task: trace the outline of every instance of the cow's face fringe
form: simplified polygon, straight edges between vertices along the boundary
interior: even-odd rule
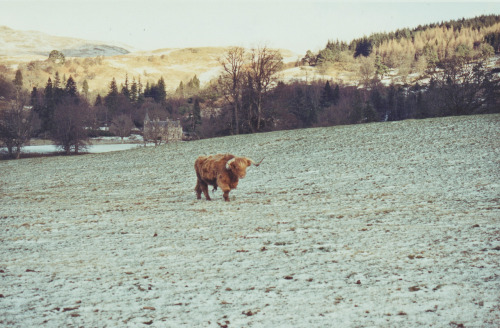
[[[246,168],[251,165],[251,160],[248,159],[244,157],[235,157],[231,159],[226,163],[226,169],[229,170],[235,175],[239,178],[243,179],[246,175]]]

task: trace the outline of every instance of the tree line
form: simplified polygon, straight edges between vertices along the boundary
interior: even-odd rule
[[[423,75],[428,79],[420,84],[400,83],[387,85],[381,81],[388,68],[379,57],[373,61],[367,60],[367,69],[360,78],[358,85],[346,85],[341,82],[325,81],[283,83],[277,80],[275,75],[271,75],[270,87],[260,88],[254,82],[256,78],[253,61],[256,56],[255,52],[245,57],[244,49],[236,47],[229,50],[221,60],[223,72],[217,83],[218,99],[223,99],[220,112],[211,116],[212,127],[217,126],[216,131],[204,129],[204,133],[211,132],[211,136],[276,130],[400,120],[412,118],[424,118],[455,115],[463,115],[500,112],[500,82],[498,70],[487,68],[488,60],[491,56],[491,52],[484,52],[481,48],[473,49],[458,46],[448,57],[438,60],[435,65],[425,64]],[[347,45],[340,43],[331,43],[333,47],[341,49]],[[260,124],[257,124],[257,106],[260,106]],[[274,60],[278,62],[282,59],[278,56],[272,56],[267,62]],[[260,91],[260,98],[256,98]]]
[[[134,127],[142,127],[145,114],[162,119],[180,119],[184,130],[203,138],[277,130],[401,120],[412,118],[423,118],[500,112],[500,81],[497,70],[486,69],[488,57],[480,52],[472,53],[456,52],[453,57],[440,61],[440,70],[429,69],[429,82],[425,84],[383,85],[375,68],[372,76],[361,87],[321,80],[308,83],[299,81],[287,83],[278,80],[276,75],[282,64],[281,57],[277,51],[264,48],[255,49],[248,53],[242,48],[235,47],[228,50],[220,60],[222,75],[204,88],[200,88],[196,77],[186,84],[191,86],[180,94],[179,88],[169,96],[166,92],[164,79],[160,78],[157,83],[148,83],[144,86],[134,78],[130,84],[127,75],[120,89],[114,77],[110,83],[108,92],[103,96],[98,95],[93,105],[78,90],[71,76],[62,84],[57,73],[53,79],[49,78],[43,89],[33,88],[30,93],[22,88],[22,76],[19,71],[12,82],[0,77],[0,94],[11,96],[11,109],[0,111],[0,138],[8,149],[12,157],[19,157],[21,147],[33,136],[50,138],[68,154],[72,151],[76,153],[84,149],[90,137],[105,134],[111,134],[123,137],[129,135]],[[100,131],[101,126],[108,126],[110,131]]]
[[[417,66],[421,60],[434,65],[440,61],[453,56],[453,53],[459,45],[472,49],[482,47],[485,52],[500,52],[500,15],[483,15],[469,19],[463,19],[419,26],[412,29],[406,28],[387,33],[374,33],[370,35],[355,39],[348,43],[341,41],[328,41],[325,47],[316,54],[308,51],[302,59],[302,64],[314,66],[349,61],[354,58],[374,56],[380,56],[382,63],[391,68],[398,68],[406,66]]]
[[[141,129],[146,112],[152,118],[181,120],[184,131],[199,138],[290,129],[445,116],[500,112],[500,86],[498,70],[486,68],[492,53],[487,46],[498,41],[497,37],[483,40],[478,47],[467,47],[467,42],[454,44],[455,48],[444,56],[436,56],[433,61],[428,60],[422,63],[421,75],[427,78],[427,82],[414,84],[404,80],[399,84],[388,85],[381,82],[391,67],[382,51],[385,40],[379,44],[377,56],[360,54],[359,85],[348,85],[340,81],[326,80],[285,82],[279,81],[279,72],[284,66],[280,52],[264,46],[248,50],[238,47],[229,48],[219,60],[222,74],[202,88],[196,76],[185,82],[181,82],[174,92],[167,94],[163,77],[155,82],[147,81],[145,86],[140,78],[126,76],[120,85],[113,77],[105,94],[99,95],[90,103],[88,97],[88,85],[83,84],[79,89],[72,77],[61,79],[57,72],[49,78],[43,88],[24,89],[22,72],[18,70],[11,82],[0,73],[0,106],[8,109],[0,111],[0,138],[12,157],[19,157],[22,146],[28,143],[31,137],[50,138],[68,154],[84,150],[90,137],[106,135],[128,136],[134,128]],[[326,44],[329,51],[309,56],[310,64],[318,65],[330,61],[332,53],[341,54],[352,50],[349,44],[337,41]],[[449,33],[448,43],[463,34],[452,31],[453,23],[450,28],[441,26],[427,28],[416,32],[434,34],[440,38]],[[471,33],[470,26],[464,25],[459,29],[465,33]],[[52,52],[53,60],[65,60],[56,52]],[[408,30],[402,30],[394,35],[407,35]],[[494,17],[486,16],[485,21],[494,22]],[[412,43],[419,39],[415,33]],[[399,40],[409,40],[402,36]]]

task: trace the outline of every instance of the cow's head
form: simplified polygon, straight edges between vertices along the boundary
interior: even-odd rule
[[[260,163],[256,163],[251,159],[243,157],[235,157],[231,159],[226,163],[226,169],[232,171],[237,177],[243,179],[246,175],[246,171],[247,167],[253,164],[259,167]]]

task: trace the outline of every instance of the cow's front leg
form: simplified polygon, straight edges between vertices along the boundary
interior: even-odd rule
[[[229,193],[231,190],[230,186],[226,184],[222,183],[219,183],[219,187],[223,192],[223,197],[225,201],[230,201],[229,198]]]

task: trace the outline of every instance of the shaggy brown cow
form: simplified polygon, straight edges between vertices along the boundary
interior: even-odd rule
[[[246,168],[252,164],[259,167],[260,163],[256,163],[251,159],[243,157],[239,157],[229,154],[219,154],[215,155],[198,157],[194,165],[197,177],[197,183],[195,189],[198,199],[201,199],[201,193],[203,192],[207,200],[211,200],[208,190],[208,185],[213,185],[215,190],[219,187],[223,192],[224,201],[229,201],[229,192],[237,187],[240,178],[244,178],[246,174]]]

